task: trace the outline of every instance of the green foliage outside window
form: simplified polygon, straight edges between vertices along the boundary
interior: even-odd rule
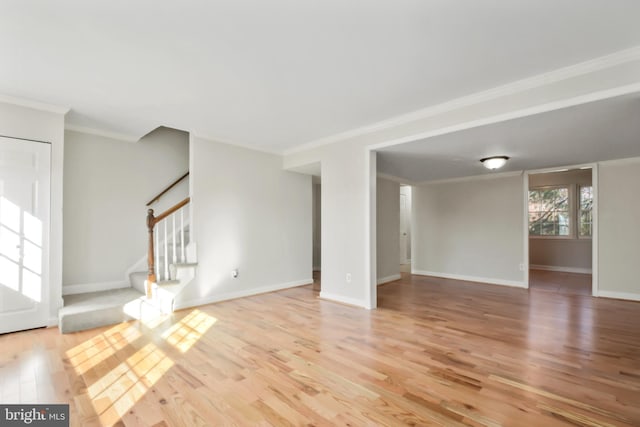
[[[593,211],[593,190],[592,186],[579,186],[579,237],[591,237],[592,233]]]
[[[537,189],[529,191],[529,234],[536,236],[570,236],[570,213],[569,192],[569,188],[549,188],[547,189]]]

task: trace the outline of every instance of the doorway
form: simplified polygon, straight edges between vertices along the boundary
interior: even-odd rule
[[[400,269],[401,273],[411,273],[411,207],[412,199],[411,186],[407,185],[401,185],[400,188],[400,251]]]
[[[47,143],[0,137],[0,333],[4,333],[46,326],[48,322],[49,280],[50,167],[51,146]]]
[[[583,295],[595,294],[595,284],[593,270],[595,199],[593,167],[585,166],[528,174],[528,229],[529,289],[566,294]]]
[[[313,290],[320,292],[321,290],[321,180],[319,176],[313,176],[312,179],[312,260]]]

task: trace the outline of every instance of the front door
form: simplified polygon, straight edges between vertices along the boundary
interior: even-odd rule
[[[45,143],[0,137],[0,333],[10,332],[44,326],[48,324],[49,296],[49,226],[50,204],[50,144]]]

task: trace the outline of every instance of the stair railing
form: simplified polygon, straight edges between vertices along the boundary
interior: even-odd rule
[[[170,264],[185,263],[187,259],[186,253],[185,226],[189,217],[188,209],[191,197],[189,196],[155,217],[153,209],[148,209],[146,221],[148,232],[148,249],[147,260],[148,268],[146,290],[147,297],[151,297],[153,285],[162,280],[170,280]],[[189,175],[188,172],[171,184],[147,204],[148,206],[156,201],[163,195]],[[171,251],[171,260],[168,256]]]
[[[150,206],[151,205],[157,201],[161,199],[160,198],[183,180],[189,176],[190,172],[187,172],[179,178],[177,179],[169,185],[146,204],[146,206]]]

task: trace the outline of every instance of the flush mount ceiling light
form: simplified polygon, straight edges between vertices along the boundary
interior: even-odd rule
[[[479,161],[488,169],[493,170],[494,170],[498,169],[505,165],[508,159],[510,158],[507,156],[492,156],[490,157],[484,158]]]

